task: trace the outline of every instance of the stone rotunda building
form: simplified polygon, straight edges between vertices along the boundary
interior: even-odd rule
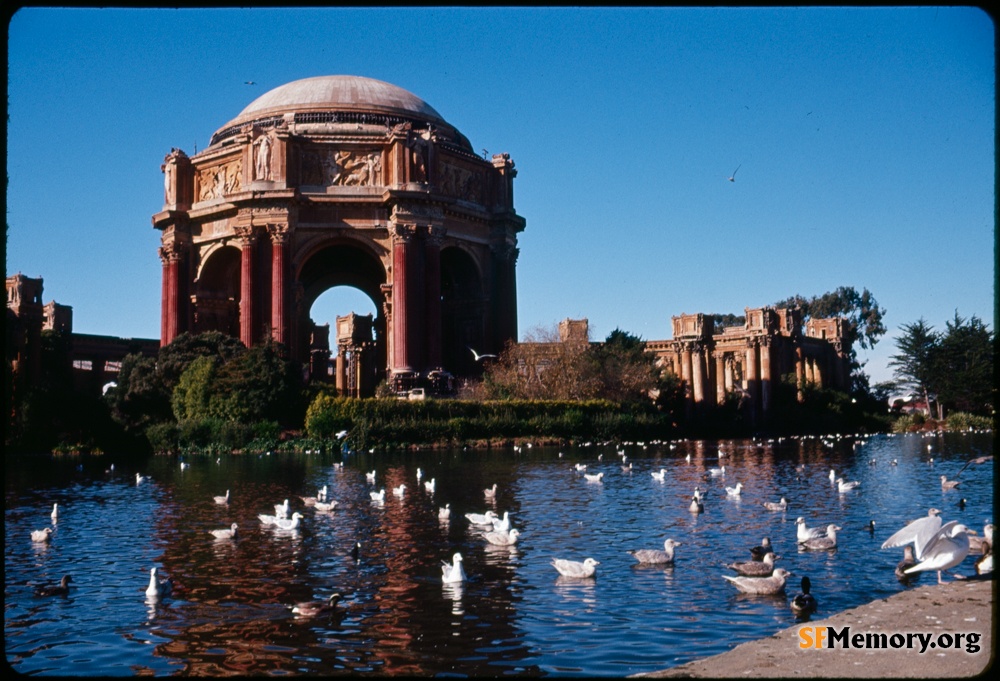
[[[191,156],[175,148],[164,158],[164,206],[151,220],[162,235],[159,251],[163,267],[161,346],[184,332],[220,331],[240,338],[249,347],[271,338],[286,345],[294,358],[318,368],[317,357],[329,359],[328,328],[315,325],[309,311],[319,296],[334,286],[353,286],[371,299],[377,312],[373,318],[350,315],[337,319],[337,383],[353,394],[366,394],[384,377],[401,391],[443,375],[473,375],[479,368],[471,351],[497,353],[517,332],[516,289],[517,235],[526,225],[513,206],[514,162],[504,153],[487,160],[475,154],[468,140],[432,107],[408,91],[381,81],[355,76],[322,76],[290,82],[261,95],[214,133],[207,148]]]

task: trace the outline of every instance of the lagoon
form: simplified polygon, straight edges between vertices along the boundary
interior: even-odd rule
[[[821,617],[905,590],[892,573],[903,552],[878,548],[886,537],[933,506],[982,533],[983,523],[993,520],[993,461],[966,466],[969,459],[993,453],[993,433],[922,434],[582,445],[512,449],[188,457],[185,471],[173,456],[107,469],[110,459],[46,459],[43,465],[7,465],[5,488],[5,649],[8,663],[19,673],[44,675],[301,674],[359,673],[458,676],[619,676],[662,669],[724,651],[796,623],[788,604],[803,575],[811,578]],[[764,536],[771,538],[783,567],[795,573],[782,596],[746,597],[722,579],[725,563],[746,560]],[[489,546],[463,516],[487,511],[506,512],[522,535],[514,548]],[[795,519],[801,515],[810,526],[841,525],[835,551],[804,552],[797,549]],[[256,517],[286,499],[305,516],[295,532],[268,530]],[[294,602],[324,598],[335,591],[344,595],[333,618],[299,619],[289,609]],[[681,543],[672,567],[642,567],[626,551],[661,547],[668,536]],[[553,558],[586,559],[601,561],[595,579],[562,579],[550,564]],[[176,582],[173,596],[149,602],[144,594],[152,566]],[[458,588],[441,584],[440,563],[460,551],[468,580]],[[75,584],[68,597],[35,597],[34,587],[70,573]],[[338,506],[327,514],[302,504],[325,484]],[[841,495],[827,477],[831,468],[861,487]],[[207,532],[237,522],[241,535],[236,541],[216,540]],[[690,495],[697,485],[705,495],[705,513],[689,513]],[[32,543],[30,531],[55,527],[49,543]],[[574,463],[605,474],[601,483],[587,482]],[[958,490],[941,491],[940,475],[962,480]],[[766,511],[762,505],[785,496],[787,511]],[[741,499],[728,498],[723,487],[743,483]],[[369,491],[387,488],[385,504],[372,503]],[[707,469],[726,463],[725,478],[710,478]],[[486,502],[482,490],[497,483],[496,502]],[[439,521],[438,508],[448,503],[451,521]],[[974,555],[956,571],[972,575]],[[57,502],[61,513],[53,526],[48,516]],[[357,561],[349,554],[356,541],[363,545]],[[229,505],[212,501],[230,489]],[[667,468],[663,483],[649,473]],[[402,499],[390,490],[405,483]],[[136,471],[151,479],[136,485]],[[937,581],[929,572],[917,584]],[[433,495],[422,483],[435,479]],[[365,480],[375,469],[376,486]]]

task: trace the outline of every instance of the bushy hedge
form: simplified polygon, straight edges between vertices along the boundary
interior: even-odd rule
[[[355,399],[320,395],[309,406],[306,416],[306,431],[311,438],[329,440],[342,430],[348,430],[349,444],[357,449],[378,445],[505,439],[521,437],[590,438],[596,439],[665,437],[669,435],[670,419],[650,406],[616,403],[605,400],[576,401],[536,400],[487,401],[439,400]]]
[[[947,429],[951,431],[986,430],[992,429],[992,419],[989,417],[971,414],[964,412],[954,412],[947,417],[946,422]]]

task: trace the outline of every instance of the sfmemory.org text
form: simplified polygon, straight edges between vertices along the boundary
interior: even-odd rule
[[[916,649],[921,655],[930,649],[964,649],[966,653],[974,654],[980,651],[981,633],[896,633],[892,634],[869,632],[851,634],[850,625],[840,628],[824,626],[807,626],[799,628],[799,649],[832,649],[836,648],[849,649]]]

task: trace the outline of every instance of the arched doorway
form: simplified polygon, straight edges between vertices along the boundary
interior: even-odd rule
[[[489,335],[486,326],[488,315],[479,269],[470,255],[459,247],[449,247],[441,250],[441,282],[442,350],[444,368],[456,376],[476,375],[483,369],[475,360],[470,347],[481,353],[491,350],[484,344]]]
[[[382,287],[386,279],[386,272],[378,256],[367,247],[353,242],[329,243],[313,252],[302,265],[297,278],[301,299],[297,309],[297,339],[300,348],[307,348],[312,379],[332,382],[346,395],[373,395],[376,384],[384,379],[387,353],[386,322],[381,308]]]
[[[193,328],[195,333],[217,331],[238,337],[240,332],[240,273],[241,251],[233,246],[224,246],[212,252],[205,258],[197,278],[194,283],[194,291]]]

